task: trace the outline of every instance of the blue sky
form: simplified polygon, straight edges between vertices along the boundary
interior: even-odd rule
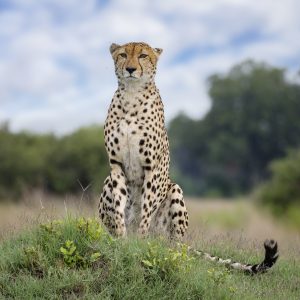
[[[155,47],[164,48],[158,67],[157,83],[163,98],[167,120],[175,116],[178,112],[183,111],[195,118],[201,117],[209,110],[210,101],[207,94],[206,78],[213,73],[222,73],[228,71],[231,66],[248,58],[267,62],[276,66],[287,68],[290,79],[295,77],[300,67],[300,1],[296,0],[279,1],[221,0],[199,1],[161,0],[144,1],[140,0],[63,0],[0,0],[0,122],[8,120],[13,131],[17,131],[25,129],[37,132],[54,132],[60,134],[68,133],[81,126],[103,122],[107,109],[116,86],[113,65],[108,49],[112,42],[121,43],[132,41],[144,41]]]

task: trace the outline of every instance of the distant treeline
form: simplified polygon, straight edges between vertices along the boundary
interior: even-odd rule
[[[90,185],[89,190],[99,192],[103,182],[109,171],[104,144],[103,131],[101,127],[95,126],[81,129],[70,135],[64,136],[59,138],[52,135],[37,135],[26,132],[13,134],[4,126],[0,131],[0,199],[11,198],[17,199],[23,193],[36,188],[42,188],[48,192],[57,194],[76,193]]]
[[[268,166],[272,160],[284,157],[289,149],[296,149],[300,147],[300,85],[287,80],[284,70],[257,63],[247,61],[234,67],[228,74],[211,76],[208,81],[212,106],[207,115],[201,120],[194,120],[182,114],[173,119],[168,126],[171,149],[171,175],[183,188],[186,194],[200,195],[229,196],[248,192],[254,187],[269,176]],[[0,130],[0,199],[11,197],[18,198],[23,192],[40,187],[51,193],[62,194],[82,191],[79,182],[85,187],[91,183],[90,191],[100,192],[102,184],[109,171],[104,143],[102,126],[94,126],[81,129],[67,136],[59,137],[52,135],[38,135],[26,132],[11,133],[5,125]]]

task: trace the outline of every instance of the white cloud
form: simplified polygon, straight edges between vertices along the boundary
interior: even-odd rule
[[[156,47],[165,48],[158,69],[157,83],[163,97],[167,119],[173,117],[180,111],[184,111],[194,117],[202,117],[209,108],[209,100],[207,94],[206,77],[215,72],[223,72],[229,69],[233,64],[250,57],[289,68],[295,71],[300,65],[291,65],[291,60],[296,58],[300,50],[300,22],[297,14],[300,9],[300,3],[296,0],[276,2],[269,0],[263,0],[255,4],[250,0],[222,0],[204,1],[192,0],[184,3],[178,0],[152,1],[128,0],[105,1],[105,6],[95,0],[37,1],[12,0],[13,9],[0,11],[0,121],[10,119],[13,130],[28,129],[41,132],[46,131],[65,133],[83,125],[96,122],[103,122],[110,100],[116,85],[112,61],[108,49],[111,42],[145,41]],[[236,39],[250,32],[260,35],[258,39],[253,38],[243,44]],[[201,49],[185,60],[177,60],[188,49]]]

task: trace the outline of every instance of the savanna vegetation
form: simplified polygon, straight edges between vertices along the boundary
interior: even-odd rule
[[[171,244],[163,239],[151,238],[143,240],[132,237],[125,239],[114,239],[99,225],[98,220],[82,218],[69,217],[43,223],[30,230],[22,232],[12,238],[6,239],[0,246],[0,297],[4,299],[299,299],[299,266],[293,258],[283,260],[270,273],[251,277],[237,271],[231,271],[222,266],[209,262],[194,256],[189,253],[185,244]],[[247,250],[234,248],[226,238],[220,243],[216,243],[209,249],[221,256],[230,256],[242,260],[255,262],[261,259],[261,254],[253,247]]]

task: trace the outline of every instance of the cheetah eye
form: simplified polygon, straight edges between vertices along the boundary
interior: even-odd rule
[[[139,58],[145,58],[149,55],[145,54],[141,54],[140,53]]]
[[[121,53],[120,56],[124,58],[127,58],[127,54],[125,53]]]

